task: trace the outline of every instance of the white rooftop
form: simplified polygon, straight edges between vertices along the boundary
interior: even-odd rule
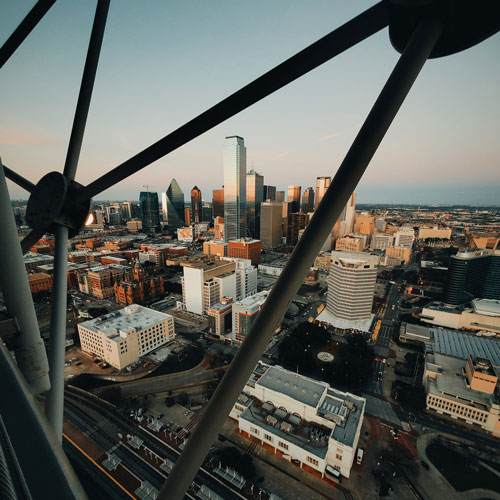
[[[321,322],[325,322],[335,327],[343,330],[347,330],[351,329],[358,330],[364,332],[369,332],[371,324],[373,320],[374,316],[372,313],[369,319],[351,320],[343,319],[336,316],[329,311],[325,308],[315,319]]]
[[[140,331],[155,325],[171,317],[170,315],[141,306],[137,304],[133,304],[114,312],[80,323],[81,326],[95,332],[100,332],[104,333],[111,338],[118,336],[121,332],[126,334],[135,331]]]
[[[472,307],[473,305],[474,312],[488,316],[500,316],[500,300],[490,299],[474,299],[472,302]]]

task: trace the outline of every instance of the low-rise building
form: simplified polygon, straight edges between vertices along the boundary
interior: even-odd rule
[[[135,304],[106,315],[78,324],[78,329],[82,350],[95,355],[112,366],[120,370],[137,361],[140,357],[174,339],[175,333],[173,316]]]
[[[227,243],[227,256],[230,257],[245,259],[249,259],[254,266],[258,266],[261,260],[261,250],[262,244],[260,240],[249,238],[239,238],[241,239],[231,240]]]
[[[221,301],[208,308],[207,307],[208,323],[209,332],[218,336],[221,338],[225,338],[227,334],[231,332],[232,328],[232,305],[233,299],[230,297],[222,297]]]
[[[255,320],[262,306],[269,295],[269,291],[263,291],[257,293],[242,300],[237,301],[233,303],[232,312],[232,336],[233,340],[239,346],[249,332],[251,326]]]
[[[40,273],[36,273],[34,274],[28,274],[28,280],[29,284],[31,293],[36,293],[44,291],[52,291],[52,277],[50,274]]]
[[[385,250],[387,257],[391,257],[399,259],[406,264],[411,259],[412,251],[411,245],[410,247],[397,246],[392,247],[387,247]]]
[[[341,475],[349,478],[359,441],[366,400],[355,395],[337,390],[324,383],[295,373],[278,366],[272,366],[259,362],[230,413],[230,417],[237,421],[239,432],[250,439],[259,441],[265,448],[286,460],[295,463],[305,470],[320,474],[323,478],[336,479]]]
[[[213,255],[221,257],[224,257],[228,255],[228,245],[226,242],[217,240],[211,240],[203,243],[203,253],[207,255]]]

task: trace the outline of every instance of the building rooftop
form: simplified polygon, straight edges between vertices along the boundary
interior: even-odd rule
[[[114,312],[83,322],[79,325],[92,331],[105,333],[111,339],[118,341],[121,333],[124,337],[129,333],[143,330],[159,323],[171,317],[170,315],[135,304],[134,304]]]
[[[500,300],[490,299],[472,299],[472,305],[474,312],[480,314],[488,316],[496,316],[494,317],[500,316]]]
[[[284,394],[309,406],[316,407],[327,388],[327,384],[315,381],[311,379],[294,373],[277,366],[271,366],[260,378],[256,385],[260,385],[270,389]]]
[[[243,306],[249,307],[256,304],[260,304],[264,303],[268,296],[270,292],[266,290],[265,290],[245,298],[239,301],[235,302],[235,304]]]

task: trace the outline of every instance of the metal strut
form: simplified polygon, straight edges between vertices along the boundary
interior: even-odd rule
[[[182,499],[204,459],[237,398],[266,347],[275,328],[283,316],[325,240],[363,174],[443,30],[441,22],[434,20],[422,20],[418,26],[353,143],[319,206],[257,317],[246,338],[212,397],[199,422],[161,490],[157,498],[163,500],[178,500]]]

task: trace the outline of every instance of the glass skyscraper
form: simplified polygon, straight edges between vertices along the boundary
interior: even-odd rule
[[[252,170],[246,174],[246,190],[247,212],[247,231],[250,236],[256,239],[259,239],[260,231],[260,222],[261,204],[264,200],[263,195],[264,191],[263,187],[264,177],[253,170]]]
[[[162,208],[168,228],[172,231],[184,226],[184,195],[175,178],[173,178],[166,192],[162,194]]]
[[[220,217],[224,217],[224,188],[217,190],[213,190],[212,206],[213,208],[213,218]]]
[[[224,159],[224,237],[226,242],[232,240],[247,236],[246,227],[246,149],[244,145],[244,139],[238,136],[230,136],[225,138]]]
[[[140,200],[142,215],[142,231],[146,233],[157,233],[161,231],[160,220],[158,196],[157,192],[148,192],[140,192]]]

